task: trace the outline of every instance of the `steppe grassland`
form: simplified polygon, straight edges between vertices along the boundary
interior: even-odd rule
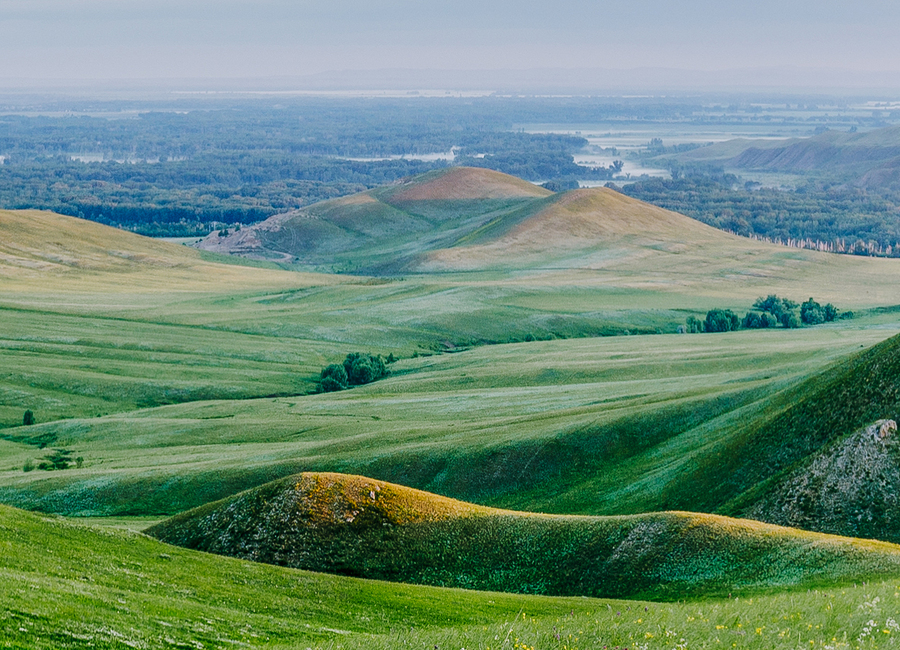
[[[340,393],[267,399],[187,403],[95,418],[80,418],[6,430],[6,435],[34,441],[50,436],[52,445],[73,449],[85,459],[84,467],[63,472],[22,472],[23,464],[44,454],[33,445],[8,442],[2,445],[2,492],[5,502],[74,514],[170,514],[300,470],[347,471],[398,479],[418,487],[522,509],[591,513],[640,512],[670,475],[677,475],[691,454],[702,452],[765,410],[767,396],[890,334],[891,330],[823,327],[808,330],[739,332],[725,335],[624,337],[551,341],[483,347],[461,353],[402,360],[393,366],[393,376],[375,384]],[[485,460],[548,443],[581,432],[623,443],[616,432],[636,419],[645,433],[631,437],[616,465],[583,474],[561,455],[552,486],[484,494],[485,482],[431,483],[441,464],[468,457]],[[646,467],[653,466],[656,480],[647,484]],[[512,478],[530,485],[529,475]]]
[[[290,273],[211,264],[204,282],[216,277],[217,289],[141,292],[142,276],[95,277],[75,272],[71,279],[53,281],[50,286],[4,281],[0,304],[0,360],[10,373],[2,380],[0,424],[15,425],[26,403],[43,419],[92,416],[193,399],[240,398],[309,392],[317,369],[355,349],[408,357],[417,352],[531,338],[576,337],[631,333],[673,332],[686,317],[720,305],[744,312],[758,295],[773,292],[803,300],[809,294],[847,310],[900,303],[892,282],[893,260],[863,260],[882,273],[867,279],[861,268],[832,270],[849,284],[824,288],[805,282],[802,267],[791,281],[764,282],[691,284],[689,275],[663,281],[605,272],[566,271],[520,274],[458,274],[377,281],[343,276],[295,276]],[[265,273],[274,286],[265,290],[247,289],[226,273]]]

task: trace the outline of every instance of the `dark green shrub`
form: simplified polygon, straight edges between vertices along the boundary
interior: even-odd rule
[[[26,410],[23,417],[23,426],[29,426],[35,424],[35,418],[33,412],[30,410]]]
[[[747,329],[755,329],[765,327],[762,324],[762,320],[759,312],[751,312],[753,311],[747,313],[743,319],[741,324],[742,328]]]
[[[346,389],[351,386],[361,385],[373,382],[388,376],[389,372],[384,359],[379,355],[373,355],[361,353],[352,353],[347,355],[342,364],[331,364],[323,369],[320,373],[319,392],[332,392]],[[388,358],[388,362],[396,361],[392,354]]]
[[[803,324],[812,325],[819,324],[826,321],[825,312],[822,306],[811,297],[805,302],[801,304],[800,319]]]
[[[704,324],[704,330],[711,333],[732,331],[740,328],[740,318],[731,310],[714,309],[707,312]]]
[[[796,328],[800,327],[801,323],[800,319],[797,314],[797,313],[793,311],[781,313],[780,320],[781,324],[786,328]]]
[[[320,387],[322,392],[332,392],[342,390],[347,388],[349,383],[347,373],[343,364],[330,364],[323,369],[320,374]]]
[[[778,297],[777,295],[771,294],[765,298],[759,297],[752,307],[771,314],[780,322],[782,322],[782,315],[797,308],[798,304],[788,299]]]
[[[68,469],[73,462],[71,450],[61,449],[55,449],[38,464],[38,469],[47,471]]]
[[[360,353],[352,353],[347,355],[343,363],[347,376],[349,385],[361,385],[373,382],[386,377],[389,373],[383,359],[379,356]]]
[[[689,316],[686,321],[686,325],[685,330],[688,333],[700,333],[704,331],[703,322],[699,319],[693,316]]]

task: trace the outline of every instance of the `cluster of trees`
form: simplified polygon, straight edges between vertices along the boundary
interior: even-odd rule
[[[692,316],[687,319],[684,331],[688,333],[713,332],[723,332],[748,329],[773,328],[779,326],[786,328],[796,328],[802,325],[814,325],[835,320],[839,318],[852,318],[853,313],[849,311],[840,313],[832,303],[822,305],[811,297],[800,305],[794,301],[772,294],[764,298],[760,297],[754,302],[753,309],[742,318],[729,309],[713,309],[708,311],[704,321]]]
[[[876,192],[845,183],[826,183],[811,181],[793,191],[765,188],[741,182],[735,175],[723,173],[713,166],[708,169],[696,169],[686,174],[675,168],[671,179],[654,178],[641,180],[620,189],[625,194],[692,217],[709,225],[741,235],[785,243],[798,242],[798,247],[813,248],[862,255],[900,257],[900,191],[886,189]]]
[[[349,353],[341,364],[331,364],[322,369],[320,374],[319,387],[319,392],[333,392],[343,390],[353,386],[364,385],[381,379],[388,376],[390,372],[387,365],[397,360],[392,353],[384,360],[381,356],[362,353]]]

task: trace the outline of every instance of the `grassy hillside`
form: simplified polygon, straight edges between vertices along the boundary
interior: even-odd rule
[[[531,510],[592,514],[625,514],[660,509],[660,491],[682,476],[694,456],[704,458],[741,431],[747,420],[766,416],[769,398],[853,351],[882,339],[884,330],[823,328],[814,330],[738,332],[725,335],[628,337],[547,341],[479,348],[461,353],[402,360],[392,366],[392,376],[374,384],[339,393],[268,399],[190,403],[93,418],[78,418],[4,430],[8,446],[0,448],[0,498],[12,505],[74,514],[171,514],[303,470],[351,471],[477,502]],[[21,471],[29,458],[36,463],[48,452],[37,447],[41,443],[74,450],[85,459],[83,468],[59,472]]]
[[[684,216],[648,205],[606,188],[594,188],[569,191],[543,200],[524,210],[499,217],[451,247],[431,253],[421,268],[431,270],[538,267],[587,268],[621,268],[640,260],[654,264],[653,257],[691,252],[692,248],[708,246],[735,246],[737,239]]]
[[[388,634],[391,630],[416,628],[423,634],[438,627],[481,625],[507,620],[526,610],[553,617],[594,609],[597,604],[581,599],[552,599],[424,588],[328,576],[235,560],[175,548],[139,534],[80,525],[57,518],[47,518],[0,506],[0,643],[6,647],[27,648],[201,647],[306,647],[352,636]]]
[[[378,582],[307,572],[202,553],[169,546],[142,535],[115,530],[102,530],[52,517],[44,517],[0,506],[0,646],[36,649],[142,647],[146,648],[203,647],[394,649],[400,647],[470,647],[521,650],[522,646],[584,648],[645,646],[649,649],[670,648],[676,643],[690,647],[717,647],[728,641],[756,649],[862,645],[873,648],[888,647],[897,633],[895,608],[900,581],[832,585],[825,590],[788,590],[774,595],[735,591],[729,599],[663,603],[513,595]]]
[[[226,284],[239,285],[247,290],[278,286],[306,286],[333,283],[331,279],[324,276],[292,274],[274,270],[209,262],[200,252],[186,247],[144,237],[92,222],[47,212],[0,210],[0,273],[4,291],[102,291],[117,283],[128,291],[142,293],[216,290]]]
[[[452,244],[460,236],[505,213],[518,209],[552,193],[526,181],[489,170],[457,167],[430,172],[398,184],[316,204],[296,212],[275,216],[260,224],[223,236],[215,232],[200,243],[200,248],[266,259],[276,259],[305,266],[322,266],[329,269],[400,269],[420,252]]]
[[[274,564],[384,580],[525,593],[637,598],[676,599],[741,591],[821,585],[900,574],[900,546],[802,532],[743,520],[678,512],[602,518],[541,515],[489,509],[362,477],[337,474],[299,474],[177,516],[150,528],[147,533],[175,545]]]
[[[828,131],[808,138],[780,140],[751,140],[737,139],[670,156],[684,162],[713,162],[722,164],[729,168],[798,174],[821,173],[832,175],[841,174],[856,178],[862,186],[875,188],[888,186],[896,172],[900,155],[900,127],[890,126],[863,133],[851,133]]]

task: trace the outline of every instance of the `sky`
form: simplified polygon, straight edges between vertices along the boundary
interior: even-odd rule
[[[517,0],[0,0],[3,53],[0,57],[0,79],[39,82],[46,80],[252,79],[305,76],[351,70],[361,71],[391,69],[430,70],[664,69],[701,72],[758,69],[840,70],[846,79],[858,73],[900,74],[900,48],[896,47],[895,31],[900,24],[900,3],[886,0],[766,0],[735,2],[724,0]]]

